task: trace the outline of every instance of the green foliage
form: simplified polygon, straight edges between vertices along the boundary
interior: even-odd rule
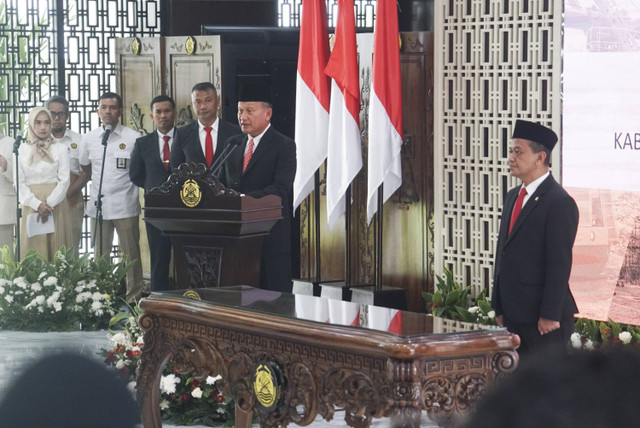
[[[630,346],[640,346],[640,326],[635,326],[618,323],[610,319],[607,322],[582,318],[576,320],[574,328],[574,332],[571,338],[571,344],[574,348],[593,349],[605,349],[609,347]]]
[[[1,249],[2,259],[0,266],[0,329],[8,329],[30,331],[66,331],[80,329],[94,330],[106,327],[119,302],[116,294],[127,270],[133,265],[125,260],[115,264],[111,264],[101,257],[93,259],[87,254],[76,260],[71,249],[60,248],[51,263],[33,251],[28,251],[24,258],[18,263],[10,257],[8,247]]]
[[[445,267],[444,270],[444,278],[436,274],[437,283],[435,293],[423,292],[422,295],[426,302],[426,308],[428,312],[435,316],[466,322],[483,324],[488,325],[495,325],[495,313],[487,300],[483,291],[475,299],[471,295],[472,286],[468,286],[464,287],[454,280],[453,273]]]
[[[469,307],[471,286],[463,287],[454,280],[452,272],[446,268],[444,268],[445,277],[436,275],[437,282],[435,293],[422,292],[427,304],[427,311],[436,316],[452,319],[462,319],[461,316],[466,317],[465,311]]]

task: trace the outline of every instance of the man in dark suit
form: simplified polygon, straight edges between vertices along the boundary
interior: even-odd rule
[[[161,95],[154,98],[151,102],[151,112],[150,116],[156,127],[156,131],[137,139],[131,158],[129,173],[131,181],[136,185],[143,188],[147,192],[165,182],[171,173],[170,160],[170,153],[175,145],[174,140],[175,133],[174,122],[176,114],[176,108],[174,100],[170,97],[165,95]],[[146,227],[150,253],[151,271],[151,291],[169,290],[169,268],[171,256],[171,241],[169,237],[162,235],[159,229],[147,222]]]
[[[519,335],[521,339],[520,355],[551,345],[566,346],[573,329],[577,307],[568,284],[572,262],[572,250],[578,226],[578,211],[575,201],[554,179],[549,172],[550,154],[558,139],[553,131],[536,123],[517,120],[510,148],[509,162],[510,174],[522,180],[522,185],[510,191],[505,198],[496,253],[492,306],[495,310],[498,324]]]
[[[238,120],[243,134],[230,138],[225,144],[237,145],[224,164],[224,172],[222,180],[227,186],[244,194],[257,198],[267,195],[277,195],[282,199],[283,219],[277,222],[265,240],[262,251],[260,282],[262,288],[291,293],[292,285],[291,260],[291,226],[292,212],[291,193],[296,170],[296,150],[294,141],[274,129],[271,125],[272,107],[270,103],[269,88],[263,85],[246,84],[241,88],[238,105]]]
[[[207,81],[194,85],[191,94],[192,106],[198,120],[177,130],[174,147],[171,153],[171,165],[174,170],[181,164],[187,162],[203,163],[209,168],[216,162],[223,148],[223,143],[229,138],[234,135],[240,134],[240,129],[237,125],[218,119],[219,98],[215,86]]]

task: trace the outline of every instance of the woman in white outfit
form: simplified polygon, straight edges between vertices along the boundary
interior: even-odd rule
[[[16,196],[13,184],[13,149],[14,139],[10,137],[0,134],[0,247],[8,246],[11,254],[13,255],[14,241],[14,229],[16,222]]]
[[[28,250],[33,249],[45,258],[51,261],[59,248],[63,245],[69,246],[67,239],[71,225],[67,204],[62,204],[69,186],[69,155],[67,146],[61,143],[56,143],[51,134],[51,117],[49,111],[43,107],[36,107],[29,112],[29,132],[26,144],[22,144],[19,149],[19,164],[18,173],[20,190],[19,195],[22,208],[21,229],[21,257],[25,255]],[[43,222],[54,221],[55,233],[36,235],[28,239],[26,223],[28,215],[34,213],[38,213],[38,220]]]

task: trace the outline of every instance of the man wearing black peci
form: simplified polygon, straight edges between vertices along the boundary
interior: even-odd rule
[[[251,197],[258,198],[268,195],[277,195],[282,199],[283,219],[277,222],[265,240],[262,251],[260,282],[261,288],[291,293],[292,285],[291,258],[291,230],[292,210],[291,193],[296,170],[296,147],[294,141],[274,129],[270,123],[272,112],[268,87],[257,84],[245,84],[240,90],[238,106],[238,120],[243,134],[232,137],[224,144],[239,145],[224,162],[222,180],[227,186]]]
[[[498,324],[519,335],[521,339],[520,353],[525,354],[550,346],[565,347],[573,330],[574,318],[577,307],[569,287],[569,279],[572,263],[572,250],[577,231],[579,214],[575,201],[555,180],[549,170],[551,152],[558,139],[552,130],[536,123],[518,120],[515,125],[508,158],[511,175],[520,179],[523,184],[511,190],[505,197],[496,253],[492,306],[496,312]]]

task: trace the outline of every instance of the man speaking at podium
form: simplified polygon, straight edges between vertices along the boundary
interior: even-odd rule
[[[292,205],[290,196],[296,171],[296,150],[294,141],[277,131],[271,126],[272,108],[269,87],[259,84],[245,84],[240,89],[238,108],[238,120],[243,134],[231,137],[226,141],[225,145],[238,145],[225,162],[222,180],[226,186],[251,197],[258,198],[268,195],[277,195],[282,199],[283,219],[277,222],[265,240],[262,251],[260,280],[261,288],[291,293],[292,285],[291,260],[291,231]]]

